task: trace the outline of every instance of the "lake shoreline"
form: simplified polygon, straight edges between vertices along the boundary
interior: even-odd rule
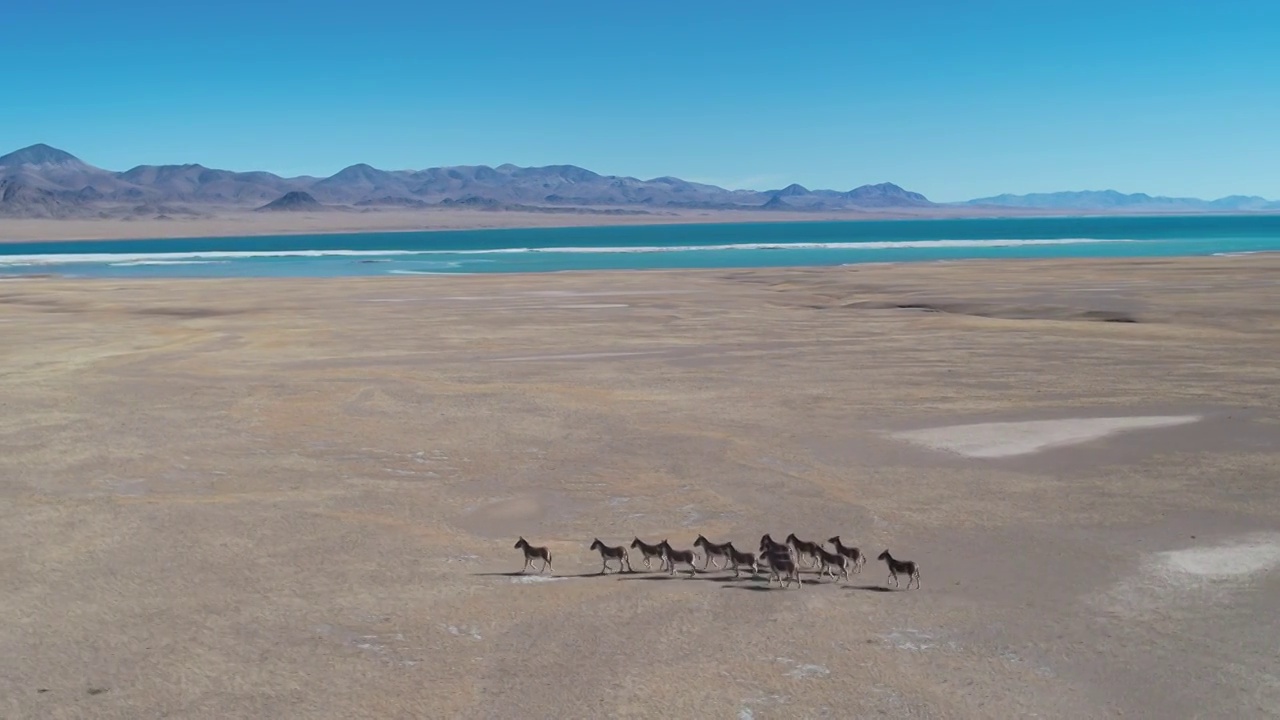
[[[1280,216],[1270,217],[1097,217],[687,224],[678,226],[634,226],[463,230],[413,233],[402,232],[10,243],[0,246],[0,275],[55,274],[61,276],[139,277],[309,277],[465,274],[519,274],[573,271],[774,268],[1007,259],[1242,256],[1280,250]]]
[[[524,211],[428,210],[346,211],[340,210],[294,213],[264,213],[242,208],[219,208],[197,218],[104,218],[98,219],[0,218],[0,246],[13,243],[117,241],[167,239],[203,239],[303,235],[436,232],[468,230],[502,230],[655,226],[686,226],[712,224],[752,224],[895,221],[995,220],[999,219],[1123,217],[1260,217],[1280,215],[1276,212],[1189,213],[1069,211],[1003,208],[997,212],[990,208],[949,208],[798,212],[751,210],[676,210],[642,214],[606,214],[606,208],[596,212],[537,213]]]

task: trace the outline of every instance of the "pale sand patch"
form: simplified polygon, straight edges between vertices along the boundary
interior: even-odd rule
[[[524,311],[542,309],[606,309],[631,307],[627,304],[607,303],[583,303],[581,304],[535,304],[488,306],[475,307],[471,309],[484,311],[505,310]]]
[[[1002,422],[956,425],[894,433],[892,437],[936,450],[950,452],[974,458],[1000,458],[1033,453],[1047,449],[1091,441],[1126,431],[1177,426],[1202,420],[1197,414],[1176,416],[1143,416],[1096,418],[1077,418],[1016,422]]]
[[[494,501],[473,510],[470,515],[476,518],[481,518],[488,522],[500,523],[521,520],[533,519],[541,516],[544,511],[543,505],[536,498],[525,496]]]
[[[490,362],[515,362],[561,360],[573,360],[596,359],[659,354],[666,351],[642,351],[585,353],[573,354],[526,356],[517,357],[493,358]]]
[[[616,303],[584,303],[580,304],[572,304],[550,305],[545,307],[559,309],[567,308],[570,309],[595,309],[626,308],[631,306],[628,304]],[[538,307],[543,307],[545,306],[535,306]]]
[[[932,634],[917,630],[909,628],[905,629],[896,629],[881,637],[888,644],[897,649],[917,652],[935,649],[939,647],[939,641]],[[955,643],[946,643],[948,649],[956,649]]]
[[[1118,583],[1105,595],[1103,604],[1113,611],[1167,611],[1172,606],[1190,604],[1216,604],[1228,601],[1231,593],[1241,590],[1260,575],[1280,567],[1280,533],[1260,533],[1238,537],[1218,545],[1194,547],[1152,554],[1145,559],[1137,573]]]
[[[1157,567],[1164,571],[1165,575],[1176,577],[1185,575],[1195,579],[1219,580],[1255,574],[1280,566],[1280,534],[1269,533],[1246,537],[1229,544],[1213,547],[1198,547],[1161,553],[1156,556]]]
[[[442,624],[442,628],[451,635],[469,637],[474,640],[482,640],[483,637],[475,626],[457,626],[451,625],[443,626]]]
[[[830,671],[827,667],[815,664],[801,663],[792,659],[783,657],[778,657],[777,662],[791,666],[793,668],[786,673],[789,677],[800,679],[812,677],[823,677],[829,675]]]
[[[702,290],[672,289],[653,289],[651,290],[618,290],[596,291],[558,290],[534,291],[528,291],[506,296],[507,298],[528,297],[559,297],[563,298],[578,297],[638,296],[660,296],[702,293]],[[467,299],[484,299],[471,297]]]

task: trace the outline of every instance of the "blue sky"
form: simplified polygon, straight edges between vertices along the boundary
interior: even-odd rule
[[[114,3],[45,0],[5,3],[6,109],[0,113],[0,152],[43,141],[105,168],[190,161],[227,169],[327,175],[357,161],[388,169],[458,164],[576,164],[604,173],[649,177],[667,175],[759,190],[791,183],[842,189],[889,180],[943,202],[1006,192],[1115,188],[1126,192],[1213,197],[1238,193],[1280,198],[1280,2],[1256,0],[1125,1],[1041,0],[770,2],[702,0],[675,2],[332,2],[327,0],[193,3],[129,0]]]

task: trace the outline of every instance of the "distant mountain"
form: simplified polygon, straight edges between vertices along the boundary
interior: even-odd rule
[[[771,210],[793,210],[795,208],[786,202],[781,194],[776,194],[761,206],[762,209]]]
[[[764,206],[770,208],[784,208],[804,210],[839,210],[885,208],[918,208],[931,207],[936,205],[920,194],[908,191],[892,183],[883,183],[874,185],[864,185],[845,192],[826,190],[809,190],[798,184],[792,184],[785,188],[768,193],[770,200]]]
[[[201,213],[201,206],[308,209],[336,206],[418,208],[438,206],[501,210],[635,214],[682,208],[733,209],[843,210],[933,207],[925,197],[888,183],[862,186],[849,191],[813,190],[795,184],[778,191],[732,190],[667,176],[644,180],[631,177],[602,175],[574,165],[523,167],[513,165],[436,167],[420,170],[382,170],[366,164],[352,165],[327,178],[282,177],[266,172],[237,172],[208,168],[199,164],[138,166],[120,173],[91,166],[66,152],[41,143],[0,157],[0,216],[73,217],[146,214],[162,206],[174,213]]]
[[[773,198],[797,197],[810,195],[810,191],[802,185],[796,184],[792,184],[784,188],[773,193]]]
[[[1135,210],[1199,212],[1214,211],[1255,211],[1280,210],[1280,203],[1253,196],[1232,196],[1210,201],[1194,198],[1180,198],[1148,195],[1144,193],[1125,194],[1114,190],[1098,191],[1076,191],[1019,195],[1007,194],[967,201],[964,205],[1082,211],[1089,210]]]
[[[305,191],[291,191],[275,200],[256,209],[260,211],[301,211],[322,210],[326,207],[318,202],[315,198]]]
[[[32,166],[36,167],[57,166],[79,166],[85,168],[89,167],[77,158],[66,152],[41,143],[27,147],[0,157],[0,167],[11,167]]]
[[[266,172],[240,173],[210,169],[197,164],[182,165],[139,166],[117,175],[119,179],[138,187],[156,191],[166,200],[231,204],[240,203],[260,203],[277,198],[283,193],[308,187],[310,183],[300,179],[285,179]]]
[[[0,157],[0,217],[141,217],[149,214],[198,215],[217,207],[273,210],[354,207],[371,213],[379,208],[416,208],[445,207],[534,212],[639,214],[682,209],[723,209],[804,212],[884,211],[889,210],[915,211],[961,207],[978,214],[984,209],[1010,208],[1045,211],[1159,211],[1186,212],[1280,211],[1280,203],[1253,196],[1231,196],[1212,201],[1120,193],[1114,190],[997,196],[938,206],[924,196],[888,182],[856,187],[850,190],[810,189],[796,183],[770,191],[736,190],[665,176],[644,180],[631,177],[604,175],[573,165],[522,167],[513,165],[436,167],[419,170],[382,170],[363,163],[350,166],[328,177],[282,177],[265,171],[235,172],[198,165],[141,165],[119,173],[95,167],[62,150],[40,143]]]
[[[921,207],[934,205],[921,194],[908,191],[891,183],[882,183],[875,185],[865,185],[854,189],[845,194],[846,199],[859,206],[878,207]]]
[[[1212,209],[1242,211],[1259,211],[1280,209],[1280,201],[1271,201],[1258,196],[1252,196],[1232,195],[1208,202]]]
[[[327,202],[357,202],[376,196],[402,197],[407,198],[414,196],[409,187],[412,181],[412,173],[404,172],[397,173],[378,170],[366,164],[358,164],[345,168],[332,176],[319,180],[309,187],[310,193]]]
[[[8,215],[22,217],[53,218],[73,217],[77,215],[73,200],[64,200],[59,193],[25,184],[17,179],[0,177],[0,215]]]
[[[413,198],[394,196],[385,196],[378,198],[373,198],[359,201],[354,203],[355,207],[394,207],[417,208],[425,208],[431,206],[427,202]]]
[[[66,206],[121,195],[121,199],[136,200],[146,197],[143,191],[117,179],[113,173],[89,165],[68,153],[46,145],[37,144],[0,157],[0,180],[6,184],[50,193]],[[136,190],[134,194],[125,195],[130,189]]]

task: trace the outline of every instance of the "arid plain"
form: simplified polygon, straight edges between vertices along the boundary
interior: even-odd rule
[[[31,218],[5,218],[0,225],[0,243],[125,239],[146,239],[380,232],[414,232],[444,230],[604,226],[871,220],[938,218],[986,218],[994,216],[991,209],[958,207],[872,209],[856,211],[826,211],[696,210],[682,209],[638,211],[634,208],[544,208],[542,212],[511,210],[498,211],[433,209],[411,210],[376,210],[332,209],[316,212],[288,212],[266,213],[240,208],[212,207],[190,216],[168,217],[134,216],[112,219],[95,218],[65,219]],[[1055,212],[1035,209],[1000,208],[997,217],[1050,216]]]
[[[1170,260],[956,262],[810,269],[301,280],[130,281],[41,279],[0,282],[0,658],[0,718],[601,718],[606,717],[1275,718],[1280,704],[1280,257],[1253,256]],[[726,573],[602,575],[589,543],[668,539],[686,549],[699,533],[753,549],[763,532],[820,540],[838,534],[873,556],[851,583],[811,582],[788,591]],[[886,591],[883,548],[922,564],[921,590]],[[555,579],[519,577],[518,535],[552,548]]]

